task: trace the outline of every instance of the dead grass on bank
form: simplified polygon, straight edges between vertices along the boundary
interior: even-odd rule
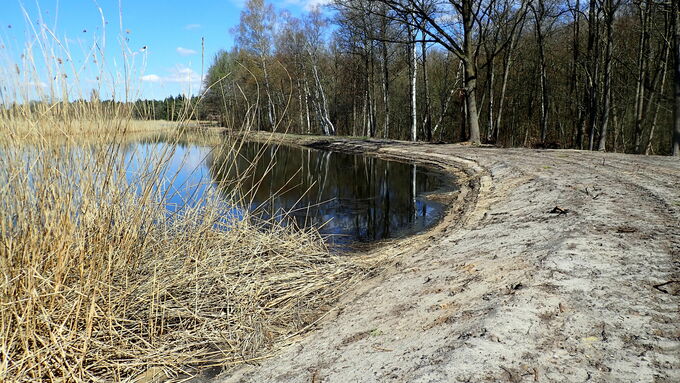
[[[231,366],[260,358],[317,319],[347,287],[370,271],[370,262],[331,254],[317,233],[259,221],[254,218],[228,219],[239,196],[207,194],[201,204],[169,217],[163,201],[165,191],[159,185],[174,175],[162,173],[172,151],[172,141],[152,157],[132,183],[127,179],[122,144],[126,135],[115,133],[119,122],[112,119],[98,139],[65,135],[63,140],[47,138],[28,143],[17,140],[0,140],[0,273],[0,381],[137,381],[153,379],[181,379],[207,366]],[[224,143],[221,150],[238,150],[238,143]],[[185,134],[173,134],[174,140],[189,139]],[[5,120],[0,124],[12,130],[12,124]]]
[[[3,113],[0,109],[0,131],[4,132],[0,136],[0,140],[20,141],[26,143],[38,143],[47,139],[51,143],[68,141],[81,142],[88,140],[97,142],[119,140],[132,141],[156,135],[166,137],[170,135],[202,135],[209,134],[216,135],[220,131],[205,129],[198,121],[133,120],[125,116],[121,116],[114,112],[107,119],[87,118],[65,120],[52,118],[46,118],[41,115],[31,116],[24,118],[15,114]],[[33,122],[34,118],[43,120],[39,122]],[[86,106],[82,109],[94,109],[90,106]]]
[[[164,186],[177,175],[166,172],[176,144],[191,143],[220,147],[219,158],[235,158],[240,145],[185,121],[179,123],[131,121],[131,112],[125,104],[100,102],[98,96],[85,103],[69,100],[89,98],[79,80],[82,73],[55,32],[41,24],[27,50],[19,55],[24,60],[16,63],[9,54],[0,56],[0,83],[6,91],[0,98],[0,382],[90,382],[179,380],[207,366],[230,366],[261,358],[318,319],[348,287],[371,270],[374,261],[331,255],[320,236],[312,230],[299,230],[245,215],[235,220],[233,206],[241,200],[237,193],[205,193],[202,200],[176,214],[169,214],[164,202],[168,192]],[[97,62],[100,83],[95,89],[125,89],[126,100],[135,67],[123,56],[126,76],[120,85],[95,48],[84,62]],[[151,146],[156,152],[146,157],[132,180],[128,176],[129,145],[141,139],[168,144]],[[193,111],[187,110],[181,114],[190,120]],[[104,46],[105,41],[93,41],[92,46]]]

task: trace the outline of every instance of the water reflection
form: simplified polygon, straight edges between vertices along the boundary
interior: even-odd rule
[[[59,159],[52,165],[63,177],[51,181],[55,186],[76,190],[83,177],[93,184],[106,183],[105,177],[126,177],[128,190],[158,198],[166,205],[171,217],[186,206],[194,206],[215,195],[228,202],[222,220],[239,219],[246,208],[267,217],[289,217],[300,227],[312,225],[319,227],[322,234],[330,235],[329,242],[339,244],[355,241],[367,242],[417,232],[435,223],[444,210],[442,204],[428,199],[426,195],[455,184],[441,174],[412,164],[381,160],[373,157],[257,143],[245,143],[237,152],[220,147],[221,138],[181,140],[164,137],[132,139],[114,145],[106,144],[76,146],[56,145],[46,150],[55,151],[49,155]],[[31,146],[12,153],[0,153],[0,158],[24,158],[28,185],[39,170],[28,168],[37,156],[44,154]],[[235,205],[229,203],[235,193],[242,196],[242,203]],[[14,176],[4,171],[0,173],[0,184]],[[71,175],[68,171],[79,167],[84,170]],[[241,186],[236,188],[234,179],[243,179]],[[72,198],[76,200],[80,197],[76,191]],[[101,169],[113,169],[104,174]]]
[[[139,182],[141,177],[152,175],[158,177],[161,181],[158,185],[164,189],[160,192],[164,195],[166,207],[172,212],[180,211],[184,206],[193,206],[199,202],[204,194],[210,189],[215,187],[207,161],[214,153],[215,148],[208,146],[180,144],[176,143],[170,144],[160,141],[148,140],[127,146],[125,152],[126,173],[129,181],[132,185],[149,184],[144,182]],[[159,161],[164,166],[158,167]]]
[[[452,183],[441,174],[412,164],[381,160],[374,157],[256,143],[246,143],[235,157],[231,155],[208,155],[208,165],[215,184],[226,185],[237,176],[244,177],[242,188],[248,207],[268,217],[286,215],[293,218],[299,226],[313,225],[320,226],[323,234],[331,235],[328,241],[339,244],[355,241],[366,242],[408,234],[422,230],[433,224],[442,214],[444,206],[440,203],[428,200],[426,194],[435,191],[440,191]],[[229,187],[225,187],[225,192],[230,192]]]

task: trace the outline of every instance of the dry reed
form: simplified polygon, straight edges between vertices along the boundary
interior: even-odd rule
[[[172,150],[171,145],[155,154],[131,183],[117,141],[110,136],[100,142],[66,140],[71,144],[54,144],[48,139],[38,145],[7,141],[0,145],[0,198],[2,210],[0,222],[0,381],[126,381],[158,374],[169,379],[190,375],[207,365],[230,366],[260,357],[281,340],[302,330],[328,308],[344,289],[368,270],[350,258],[331,255],[318,234],[270,223],[262,224],[255,217],[229,218],[237,198],[206,194],[200,204],[183,209],[181,214],[169,216],[164,203],[162,183],[170,176],[161,170]],[[237,145],[225,144],[222,150],[237,150]]]
[[[261,221],[245,212],[234,219],[234,207],[240,203],[238,193],[204,193],[200,202],[169,215],[165,205],[167,189],[163,186],[176,175],[167,173],[167,164],[177,142],[196,140],[174,125],[132,121],[125,104],[72,101],[68,94],[44,96],[22,88],[25,78],[36,80],[38,65],[27,51],[27,65],[11,73],[15,65],[3,66],[0,86],[14,90],[5,94],[0,104],[0,381],[34,382],[139,381],[183,379],[208,366],[230,366],[261,358],[315,321],[353,283],[370,270],[370,262],[331,254],[317,232]],[[133,177],[129,175],[127,144],[137,139],[133,131],[154,131],[170,142],[146,158]],[[232,158],[239,148],[237,141],[221,142],[219,155]],[[64,70],[45,57],[49,77]],[[42,46],[56,35],[48,30],[37,37]],[[72,89],[59,75],[59,84],[50,84],[49,89]],[[215,136],[203,136],[199,139],[215,144]]]

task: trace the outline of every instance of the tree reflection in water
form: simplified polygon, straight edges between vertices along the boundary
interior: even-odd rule
[[[367,242],[404,235],[422,230],[436,222],[443,212],[444,206],[440,203],[426,199],[426,194],[451,188],[454,183],[442,174],[413,164],[382,160],[375,157],[260,143],[245,143],[239,152],[234,166],[228,170],[220,169],[222,164],[232,159],[234,155],[218,156],[209,156],[212,180],[219,185],[230,185],[228,181],[237,176],[244,177],[241,190],[249,209],[257,211],[266,217],[288,217],[294,219],[298,226],[322,225],[321,234],[330,235],[329,243],[344,244],[354,241]]]

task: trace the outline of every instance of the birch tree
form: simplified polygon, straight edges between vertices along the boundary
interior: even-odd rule
[[[236,42],[243,49],[255,55],[258,60],[262,72],[267,102],[267,113],[269,128],[274,129],[276,122],[276,115],[273,100],[267,62],[271,55],[271,48],[273,44],[273,33],[275,22],[275,13],[271,4],[266,4],[264,0],[248,0],[245,5],[245,8],[241,11],[240,22],[236,29]]]
[[[322,81],[319,66],[319,60],[323,55],[324,48],[323,34],[327,23],[318,8],[311,11],[308,15],[305,31],[306,41],[306,48],[314,79],[315,87],[315,103],[317,111],[317,115],[324,135],[336,135],[336,130],[330,118],[327,98]]]
[[[477,60],[480,40],[476,38],[480,31],[480,20],[488,9],[493,0],[488,1],[478,0],[405,0],[401,1],[391,0],[374,0],[386,5],[395,12],[397,17],[411,28],[420,29],[428,38],[432,39],[454,54],[463,62],[465,74],[464,79],[466,111],[466,125],[469,132],[469,141],[475,143],[481,143],[477,102]]]
[[[323,134],[347,134],[404,139],[415,139],[480,142],[480,132],[487,142],[513,146],[545,145],[654,154],[677,154],[680,150],[680,84],[678,38],[678,1],[656,0],[334,0],[337,8],[331,20],[324,20],[323,12],[281,17],[275,25],[272,7],[260,0],[249,0],[242,14],[234,50],[222,52],[209,71],[205,85],[208,92],[200,113],[220,117],[228,127],[257,122],[264,128],[280,124],[300,133]],[[176,118],[167,102],[153,103],[159,115]],[[229,73],[228,77],[210,88],[221,73]],[[255,100],[260,100],[261,107],[251,107]]]

